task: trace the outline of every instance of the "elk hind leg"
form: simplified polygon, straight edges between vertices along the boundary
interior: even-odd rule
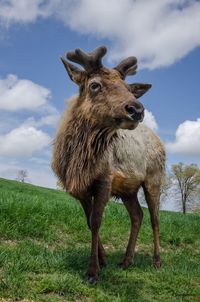
[[[134,256],[136,243],[137,238],[141,224],[143,216],[143,212],[137,198],[137,193],[135,193],[131,196],[127,196],[122,199],[125,206],[129,214],[131,222],[131,229],[130,233],[129,240],[124,258],[121,264],[122,267],[125,268],[129,267],[132,263],[132,260]]]
[[[145,196],[149,211],[153,233],[154,250],[153,259],[153,266],[158,269],[161,265],[160,256],[160,252],[159,233],[159,210],[160,190],[160,185],[158,184],[149,183],[145,183],[143,187]]]

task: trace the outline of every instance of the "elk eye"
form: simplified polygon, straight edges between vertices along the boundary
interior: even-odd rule
[[[91,83],[89,87],[92,92],[96,92],[100,91],[101,87],[101,84],[97,82],[92,82],[94,83]]]

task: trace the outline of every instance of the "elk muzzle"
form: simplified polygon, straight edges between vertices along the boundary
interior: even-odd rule
[[[131,104],[125,106],[125,109],[129,116],[130,117],[134,120],[140,122],[142,122],[144,117],[144,109],[143,105],[139,102],[135,102]]]

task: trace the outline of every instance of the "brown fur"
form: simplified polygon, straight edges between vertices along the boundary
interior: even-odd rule
[[[105,128],[99,129],[95,124],[90,125],[87,120],[81,118],[81,116],[77,116],[74,111],[74,117],[64,120],[63,118],[63,123],[59,129],[54,144],[54,153],[52,165],[53,169],[58,176],[63,185],[69,193],[76,197],[86,192],[96,178],[105,171],[102,164],[108,150],[109,145],[116,136],[113,129]],[[77,106],[77,101],[72,108],[72,112],[66,112],[70,115],[73,113],[73,108]]]
[[[138,121],[130,119],[125,108],[134,105],[136,109],[143,107],[134,96],[129,86],[125,83],[117,70],[102,68],[94,74],[79,73],[78,82],[80,89],[79,96],[73,98],[63,116],[55,138],[53,149],[52,168],[66,190],[80,201],[86,216],[88,226],[92,233],[92,241],[91,254],[87,274],[89,281],[94,281],[97,277],[101,265],[105,264],[105,252],[100,240],[98,232],[100,227],[104,208],[111,195],[121,197],[129,213],[131,221],[131,231],[129,241],[123,263],[123,267],[128,267],[131,263],[133,257],[137,237],[142,219],[142,210],[138,202],[137,193],[139,187],[143,186],[150,212],[154,236],[154,263],[155,267],[160,267],[158,228],[158,211],[160,188],[164,169],[165,153],[162,144],[155,134],[144,126],[138,126]],[[90,82],[101,83],[101,90],[96,94],[91,93]],[[74,79],[76,75],[70,69],[70,77]],[[129,131],[118,129],[130,129]]]

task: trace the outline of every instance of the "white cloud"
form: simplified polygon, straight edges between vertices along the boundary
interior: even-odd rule
[[[1,1],[0,6],[0,18],[4,24],[8,26],[13,23],[20,22],[20,23],[31,22],[35,21],[38,17],[47,17],[50,13],[45,4],[46,1],[40,0],[16,0],[8,0],[4,1]]]
[[[200,45],[200,2],[193,0],[190,1],[186,0],[120,0],[117,1],[113,0],[109,1],[105,0],[99,1],[87,0],[73,1],[68,11],[62,10],[60,13],[60,18],[73,29],[82,33],[92,34],[98,37],[108,38],[113,44],[113,48],[110,54],[110,59],[114,60],[131,55],[136,55],[140,60],[143,67],[154,68],[170,65],[187,54],[191,50]]]
[[[19,158],[32,156],[33,153],[41,150],[50,145],[51,139],[48,134],[44,132],[33,127],[21,125],[21,126],[12,130],[8,133],[4,135],[0,135],[0,156]]]
[[[55,17],[63,21],[65,25],[78,32],[85,34],[93,34],[95,37],[106,38],[110,40],[112,44],[112,48],[109,54],[111,60],[118,60],[130,55],[136,55],[140,61],[140,66],[151,68],[155,68],[172,64],[186,55],[196,47],[200,45],[200,2],[196,0],[113,0],[78,0],[74,1],[68,0],[7,0],[0,3],[0,19],[5,24],[9,25],[17,22],[21,23],[32,22],[39,18]]]
[[[46,115],[47,116],[42,116],[41,118],[37,120],[33,117],[30,117],[23,122],[23,125],[27,127],[28,125],[29,127],[32,126],[38,128],[38,127],[47,126],[55,127],[59,124],[58,123],[60,117],[58,113],[56,112],[57,113]]]
[[[136,55],[140,60],[143,67],[154,68],[171,64],[184,56],[195,47],[200,45],[200,3],[196,1],[164,0],[138,0],[134,1],[130,0],[121,0],[117,1],[117,6],[115,0],[107,1],[82,0],[74,3],[69,13],[68,18],[64,17],[64,10],[61,15],[63,21],[69,25],[73,29],[80,32],[93,34],[110,39],[113,43],[113,48],[109,58],[116,60],[131,55]]]
[[[145,125],[152,129],[152,130],[157,131],[158,127],[157,123],[154,116],[153,116],[152,112],[149,111],[145,109],[145,112],[144,121],[143,121]]]
[[[48,101],[51,96],[50,91],[46,88],[39,85],[29,80],[23,79],[18,79],[16,75],[9,74],[5,79],[0,79],[0,109],[10,111],[16,111],[24,109],[27,110],[36,110],[43,106],[49,106]]]
[[[41,126],[45,125],[54,126],[54,127],[57,126],[59,118],[59,114],[56,114],[52,115],[54,114],[50,115],[44,116],[38,121],[38,125]]]
[[[190,121],[188,120],[179,125],[176,131],[175,138],[174,142],[168,142],[166,145],[167,150],[172,153],[177,153],[185,155],[194,156],[199,156],[200,154],[200,118],[199,118],[195,121]]]

